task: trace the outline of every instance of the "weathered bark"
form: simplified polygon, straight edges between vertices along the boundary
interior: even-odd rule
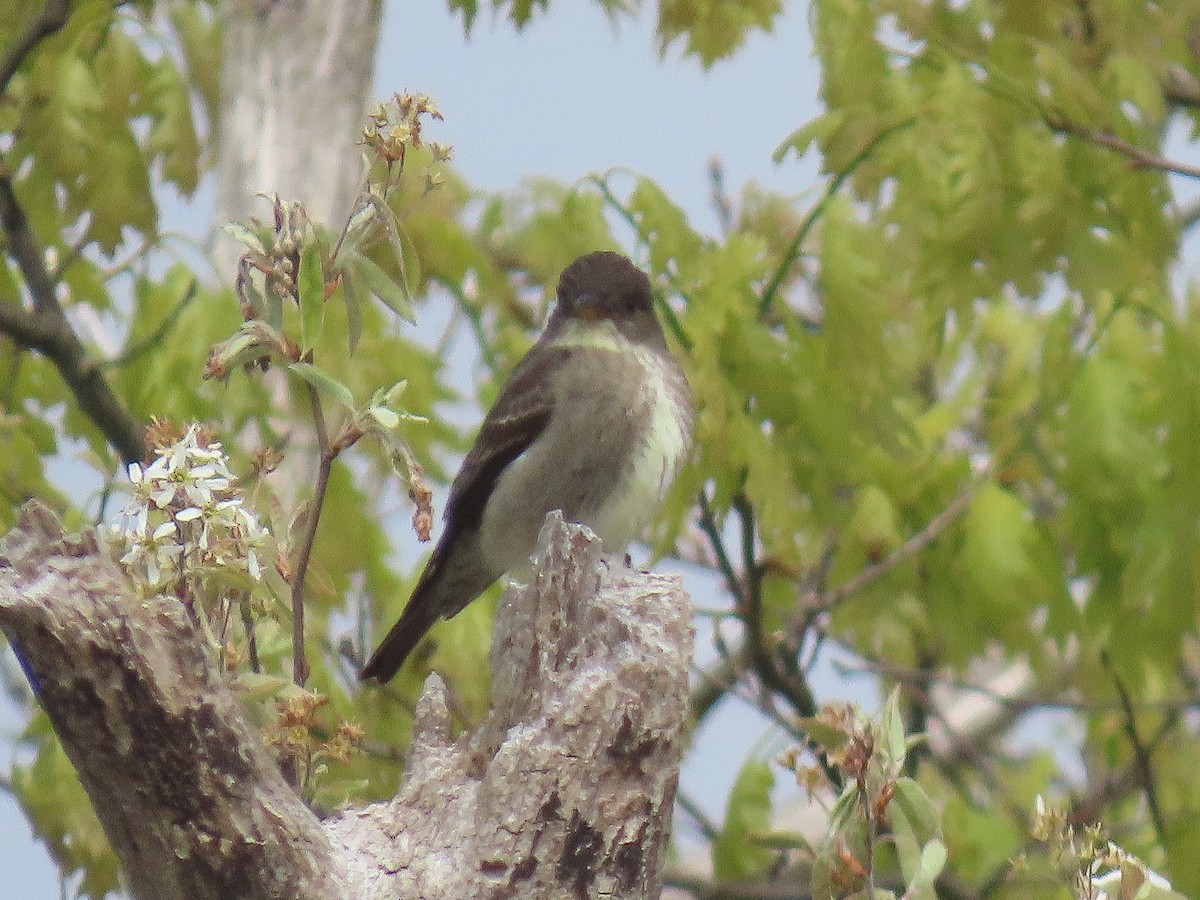
[[[373,887],[362,896],[377,896],[375,885],[385,886],[382,896],[413,898],[658,898],[680,759],[692,638],[690,606],[676,578],[634,572],[601,559],[599,541],[588,531],[553,514],[543,530],[538,561],[530,585],[509,590],[498,613],[492,653],[493,707],[488,720],[475,733],[453,741],[442,686],[433,678],[421,700],[410,770],[398,796],[390,803],[347,812],[330,825],[334,840],[360,849],[355,869]],[[363,836],[375,835],[366,849]]]
[[[123,865],[134,897],[162,900],[199,900],[227,898],[327,898],[339,896],[338,859],[321,824],[284,780],[261,739],[247,721],[235,694],[215,670],[182,603],[162,598],[141,603],[109,556],[99,549],[92,534],[69,538],[46,508],[30,504],[15,529],[0,544],[0,625],[9,637]]]
[[[477,730],[453,740],[441,681],[432,677],[419,704],[410,768],[395,800],[348,810],[322,824],[286,785],[229,687],[212,666],[188,615],[174,600],[137,601],[117,568],[89,535],[68,538],[46,510],[30,506],[0,548],[0,624],[15,644],[140,899],[355,897],[359,900],[658,897],[680,758],[692,637],[689,602],[676,578],[635,572],[601,559],[599,542],[584,528],[548,519],[530,584],[507,591],[498,616],[492,656],[493,712]]]
[[[218,126],[216,223],[269,216],[269,207],[255,198],[256,192],[276,193],[285,199],[301,199],[312,219],[338,225],[349,211],[360,176],[358,140],[363,128],[378,41],[382,5],[380,0],[225,0],[221,7],[223,30],[222,106]],[[227,282],[232,282],[239,249],[227,236],[218,235],[214,250],[219,271]]]

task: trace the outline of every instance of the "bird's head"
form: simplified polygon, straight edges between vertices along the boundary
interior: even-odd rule
[[[563,271],[557,289],[558,304],[554,316],[589,321],[597,321],[603,319],[626,319],[640,313],[652,313],[652,289],[647,275],[621,254],[609,251],[596,251],[580,257]]]

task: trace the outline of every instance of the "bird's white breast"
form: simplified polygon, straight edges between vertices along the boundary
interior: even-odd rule
[[[601,538],[608,550],[619,553],[641,533],[661,503],[686,455],[690,441],[691,423],[690,409],[681,406],[679,397],[673,395],[673,384],[682,377],[674,362],[651,349],[630,343],[611,323],[603,323],[608,327],[568,330],[560,343],[632,354],[641,370],[640,389],[629,415],[649,415],[638,446],[634,447],[612,491],[587,518],[586,524]]]
[[[607,552],[622,552],[650,521],[688,450],[692,420],[687,383],[672,358],[628,339],[609,322],[571,323],[555,341],[554,346],[578,349],[579,355],[555,374],[553,412],[542,435],[502,473],[482,516],[482,546],[495,569],[508,572],[528,561],[547,512],[560,508],[568,521],[584,523],[601,538]]]

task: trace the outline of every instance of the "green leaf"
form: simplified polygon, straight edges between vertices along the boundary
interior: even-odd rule
[[[369,291],[397,315],[411,323],[415,322],[414,311],[405,287],[391,278],[377,265],[365,255],[357,255],[347,268],[363,279]]]
[[[227,377],[238,367],[264,356],[276,358],[281,354],[283,346],[283,338],[266,323],[258,320],[252,320],[243,323],[237,332],[214,346],[209,355],[209,373]]]
[[[153,109],[152,117],[153,123],[146,138],[145,151],[150,159],[161,159],[163,178],[173,183],[187,196],[194,192],[199,178],[200,148],[192,113],[192,98],[173,59],[165,55],[154,65],[148,87]]]
[[[781,0],[661,0],[657,30],[660,52],[664,54],[675,39],[686,38],[686,53],[698,56],[706,69],[718,60],[729,56],[741,46],[752,29],[770,31],[782,8]]]
[[[449,9],[452,11],[458,11],[462,16],[464,33],[469,34],[477,14],[477,0],[449,0]]]
[[[800,850],[812,852],[813,848],[811,844],[801,833],[788,831],[772,831],[754,835],[754,843],[759,846],[780,850]]]
[[[1014,602],[1028,602],[1036,598],[1028,594],[1023,595],[1035,570],[1032,553],[1037,537],[1030,510],[1016,495],[992,482],[981,487],[971,503],[963,522],[965,535],[960,558],[966,580],[976,598],[977,614],[984,621],[990,616],[1004,616],[1015,609]]]
[[[857,785],[852,782],[845,786],[830,812],[829,821],[829,834],[838,834],[850,824],[855,814],[859,809],[859,791]]]
[[[770,827],[770,793],[774,785],[774,776],[767,762],[751,758],[746,762],[738,776],[729,797],[723,830],[714,843],[712,851],[714,873],[719,880],[731,880],[757,877],[767,870],[774,856],[773,851],[754,840],[757,835],[769,833]]]
[[[902,543],[902,536],[894,505],[886,492],[879,485],[869,484],[863,486],[855,500],[854,510],[845,528],[845,533],[865,550],[868,558],[878,558]]]
[[[205,16],[201,4],[179,3],[170,5],[168,14],[178,36],[186,66],[189,83],[196,87],[205,107],[208,120],[212,120],[219,104],[222,42],[219,31],[219,16]]]
[[[352,410],[354,405],[353,394],[347,386],[319,368],[309,363],[297,362],[289,365],[289,369],[315,388],[336,400],[344,407]]]
[[[919,878],[925,863],[925,853],[930,843],[940,837],[940,824],[927,793],[913,780],[904,776],[895,781],[887,812],[891,822],[896,849],[903,876],[906,882],[911,884]]]
[[[323,330],[325,302],[324,295],[324,281],[321,251],[313,241],[303,248],[301,257],[298,281],[298,286],[300,297],[302,348],[306,352],[314,347]]]
[[[907,750],[907,744],[904,727],[904,720],[900,708],[900,690],[898,686],[890,692],[883,708],[881,733],[882,745],[881,749],[889,769],[888,775],[897,775],[903,766]]]
[[[373,405],[367,408],[367,414],[373,418],[381,427],[387,430],[393,430],[399,425],[401,418],[397,412],[386,407]]]
[[[795,130],[782,141],[773,153],[773,161],[778,164],[785,160],[789,152],[794,153],[797,159],[803,158],[814,141],[820,146],[843,125],[847,114],[843,109],[821,115]]]
[[[815,717],[802,717],[797,720],[797,726],[814,742],[821,748],[827,752],[838,752],[848,741],[850,736],[846,728],[834,724],[820,716]]]
[[[251,250],[260,253],[265,253],[265,247],[260,237],[252,230],[240,222],[235,221],[222,224],[220,229]]]
[[[401,379],[396,382],[383,393],[382,402],[394,407],[407,390],[409,384],[408,379]]]
[[[639,235],[649,245],[651,269],[656,272],[669,271],[672,260],[679,269],[686,270],[691,268],[702,246],[701,238],[688,222],[685,211],[677,204],[652,179],[640,179],[629,199],[629,210],[638,227]]]
[[[922,849],[918,866],[911,879],[905,897],[914,900],[936,900],[935,881],[945,867],[948,857],[947,848],[942,841],[935,839],[928,842]]]
[[[283,676],[249,671],[239,672],[236,678],[236,683],[240,691],[242,699],[253,702],[264,700],[275,697],[292,684],[291,680]]]

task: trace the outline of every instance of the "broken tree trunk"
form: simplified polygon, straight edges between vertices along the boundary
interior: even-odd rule
[[[0,626],[8,634],[125,868],[131,892],[138,898],[400,898],[656,898],[659,894],[683,738],[692,632],[689,602],[677,578],[635,572],[605,560],[592,533],[552,515],[544,528],[529,585],[511,588],[502,600],[492,649],[493,705],[489,716],[477,730],[453,739],[442,682],[432,676],[419,703],[410,765],[393,801],[352,808],[322,822],[303,804],[244,715],[234,690],[213,664],[187,612],[171,597],[141,601],[93,535],[67,536],[46,508],[31,504],[0,548]]]

